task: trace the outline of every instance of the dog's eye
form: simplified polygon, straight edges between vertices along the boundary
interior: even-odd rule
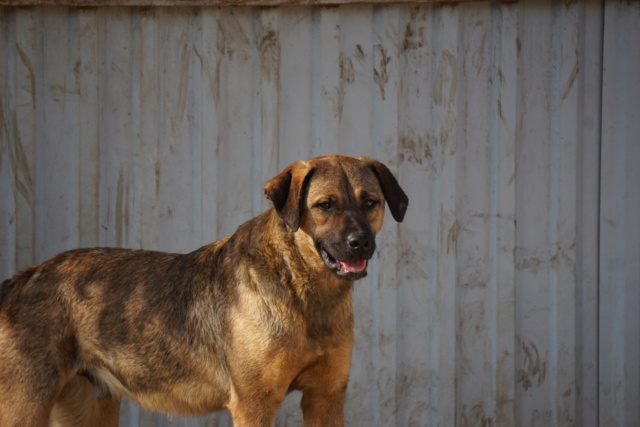
[[[332,206],[331,202],[327,201],[326,201],[318,204],[317,206],[324,210],[329,210],[333,207]]]
[[[372,209],[373,207],[377,206],[379,202],[376,200],[369,199],[364,201],[364,208],[368,209]]]

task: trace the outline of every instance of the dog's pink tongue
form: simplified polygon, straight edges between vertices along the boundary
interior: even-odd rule
[[[367,265],[367,261],[363,259],[361,260],[357,260],[342,262],[343,268],[349,272],[355,273],[363,271],[366,267]]]

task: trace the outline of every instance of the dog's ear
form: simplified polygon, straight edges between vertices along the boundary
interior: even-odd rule
[[[391,172],[385,165],[375,160],[371,160],[370,167],[377,178],[381,187],[384,196],[394,219],[398,222],[402,222],[404,218],[408,205],[408,198]]]
[[[288,167],[266,184],[264,188],[264,194],[272,203],[277,213],[280,217],[290,228],[294,232],[298,230],[304,201],[304,197],[310,179],[313,173],[314,168],[307,162],[297,162]]]

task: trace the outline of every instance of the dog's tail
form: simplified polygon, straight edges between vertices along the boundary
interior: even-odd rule
[[[92,426],[96,427],[109,426],[118,426],[120,398],[110,396],[106,397],[100,396],[93,385],[83,376],[75,375],[65,386],[58,397],[58,399],[54,405],[51,413],[50,426],[54,427],[63,426]]]
[[[4,281],[0,284],[0,305],[2,305],[5,299],[9,292],[13,289],[24,285],[33,277],[37,270],[37,267],[30,267],[20,272],[11,278]]]

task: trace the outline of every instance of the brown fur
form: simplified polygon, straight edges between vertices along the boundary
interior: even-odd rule
[[[353,347],[353,320],[351,301],[353,281],[367,274],[363,263],[371,257],[375,248],[374,236],[383,224],[385,198],[395,219],[401,222],[409,201],[386,167],[374,160],[331,155],[291,165],[265,186],[265,193],[275,207],[241,225],[234,235],[185,255],[110,248],[80,249],[66,252],[5,282],[0,291],[0,426],[117,426],[120,397],[127,397],[146,408],[172,414],[195,415],[228,408],[236,426],[270,426],[287,392],[301,389],[305,426],[343,426],[343,409]]]

